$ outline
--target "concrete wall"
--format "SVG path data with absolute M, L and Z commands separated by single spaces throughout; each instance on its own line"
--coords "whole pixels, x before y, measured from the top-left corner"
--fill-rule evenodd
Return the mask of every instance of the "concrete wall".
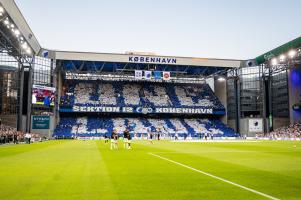
M 288 70 L 288 76 L 289 94 L 289 100 L 290 118 L 290 123 L 299 122 L 301 122 L 301 112 L 299 111 L 294 111 L 292 108 L 292 106 L 296 103 L 301 103 L 301 66 L 297 66 L 299 67 L 295 67 Z
M 26 115 L 22 115 L 22 122 L 21 127 L 21 131 L 26 132 L 26 124 L 27 116 Z
M 222 77 L 215 77 L 214 84 L 214 92 L 215 94 L 221 102 L 225 108 L 226 110 L 226 114 L 220 119 L 224 122 L 223 123 L 227 124 L 227 92 L 226 94 L 227 88 L 226 79 Z
M 232 120 L 234 119 L 230 120 L 228 118 L 227 123 L 227 125 L 233 129 L 235 130 L 236 128 L 236 122 L 235 121 L 237 120 Z
M 240 119 L 239 122 L 240 129 L 240 133 L 241 135 L 245 135 L 249 136 L 248 132 L 249 134 L 248 127 L 248 120 L 244 119 Z
M 287 126 L 290 124 L 290 119 L 288 118 L 273 118 L 273 127 L 274 131 L 275 129 Z

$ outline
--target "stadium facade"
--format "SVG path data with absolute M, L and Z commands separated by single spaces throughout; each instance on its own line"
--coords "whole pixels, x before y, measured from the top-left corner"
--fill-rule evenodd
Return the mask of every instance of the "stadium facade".
M 15 127 L 19 130 L 43 134 L 48 137 L 55 136 L 103 136 L 107 130 L 117 129 L 121 131 L 124 126 L 131 126 L 132 130 L 144 130 L 138 134 L 146 133 L 148 127 L 159 127 L 173 134 L 189 134 L 198 136 L 209 130 L 219 137 L 228 136 L 246 135 L 251 137 L 260 132 L 269 132 L 276 128 L 301 121 L 301 37 L 253 59 L 245 60 L 177 57 L 131 52 L 119 54 L 66 51 L 58 51 L 42 48 L 14 1 L 6 0 L 0 0 L 0 48 L 0 113 L 1 123 Z

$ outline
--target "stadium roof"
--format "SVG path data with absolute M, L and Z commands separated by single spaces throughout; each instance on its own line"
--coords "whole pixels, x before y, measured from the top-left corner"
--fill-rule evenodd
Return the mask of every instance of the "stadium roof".
M 46 50 L 49 57 L 55 59 L 59 60 L 74 61 L 84 61 L 107 62 L 134 63 L 155 64 L 191 66 L 210 67 L 235 68 L 242 66 L 244 62 L 242 60 L 228 59 L 204 58 L 186 57 L 178 57 L 158 55 L 138 53 L 136 54 L 127 53 L 123 54 L 109 53 L 81 52 L 71 51 L 61 51 L 57 50 L 51 51 Z M 27 23 L 24 17 L 16 4 L 14 0 L 0 0 L 1 4 L 5 10 L 6 13 L 10 18 L 16 26 L 34 52 L 34 55 L 43 55 L 44 49 L 40 45 L 38 41 L 30 27 Z M 254 60 L 256 64 L 260 64 L 269 60 L 273 57 L 279 55 L 287 50 L 301 46 L 301 39 L 300 37 L 292 41 L 266 53 L 257 57 Z
M 280 55 L 288 52 L 288 51 L 296 49 L 301 47 L 301 37 L 299 37 L 295 39 L 274 49 L 259 56 L 255 58 L 257 64 L 261 64 L 266 62 L 270 60 L 275 57 L 280 56 Z
M 67 60 L 90 61 L 96 61 L 111 62 L 134 63 L 154 64 L 175 65 L 199 66 L 213 67 L 236 68 L 240 66 L 241 60 L 219 59 L 205 58 L 183 57 L 163 56 L 159 55 L 139 54 L 122 54 L 104 53 L 82 52 L 60 51 L 55 51 L 49 54 L 55 59 L 60 60 Z
M 33 50 L 35 55 L 36 55 L 40 52 L 41 48 L 41 47 L 38 41 L 30 27 L 27 23 L 24 17 L 18 7 L 14 1 L 15 0 L 0 0 L 0 2 L 5 10 L 5 11 L 9 16 L 20 32 Z

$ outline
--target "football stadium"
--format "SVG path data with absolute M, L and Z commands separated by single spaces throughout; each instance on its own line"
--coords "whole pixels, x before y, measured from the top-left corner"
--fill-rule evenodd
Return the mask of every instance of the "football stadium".
M 52 50 L 40 45 L 36 37 L 16 3 L 12 0 L 0 0 L 0 199 L 158 199 L 301 199 L 301 37 L 296 38 L 261 55 L 246 60 L 193 57 L 166 56 L 153 53 L 129 51 L 123 54 L 117 53 L 80 52 L 80 47 L 71 51 Z

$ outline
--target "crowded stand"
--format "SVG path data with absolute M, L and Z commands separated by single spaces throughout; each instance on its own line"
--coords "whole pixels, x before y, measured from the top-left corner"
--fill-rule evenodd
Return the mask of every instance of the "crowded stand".
M 116 97 L 111 95 L 115 93 L 115 92 L 112 84 L 101 84 L 98 89 L 99 99 L 99 103 L 102 105 L 116 105 L 117 103 Z
M 137 84 L 125 84 L 123 87 L 123 91 L 122 89 L 124 101 L 124 105 L 139 105 L 140 101 L 139 91 L 141 90 L 141 86 Z M 120 94 L 119 95 L 120 97 Z
M 17 131 L 17 129 L 9 126 L 4 125 L 0 125 L 0 145 L 3 144 L 7 144 L 12 143 L 17 144 L 21 142 L 30 143 L 34 141 L 41 141 L 39 134 L 35 134 L 25 133 L 21 131 Z
M 214 113 L 211 113 L 212 119 L 203 116 L 185 117 L 180 117 L 176 115 L 165 116 L 163 117 L 157 114 L 150 117 L 143 110 L 150 108 L 176 108 L 193 109 L 197 108 L 219 110 L 225 110 L 222 104 L 211 89 L 207 83 L 200 84 L 162 83 L 141 82 L 115 81 L 103 81 L 99 82 L 95 81 L 76 81 L 66 80 L 63 89 L 63 93 L 60 103 L 60 111 L 77 106 L 114 106 L 118 107 L 133 106 L 138 106 L 142 108 L 143 117 L 132 116 L 128 115 L 126 117 L 117 115 L 113 117 L 108 114 L 104 117 L 95 117 L 95 115 L 84 114 L 82 117 L 76 117 L 72 115 L 72 108 L 69 112 L 68 117 L 61 117 L 59 123 L 54 131 L 53 136 L 57 138 L 106 137 L 110 137 L 114 130 L 120 137 L 127 129 L 135 138 L 147 138 L 150 133 L 159 135 L 163 138 L 201 138 L 205 136 L 216 137 L 237 137 L 238 135 L 234 130 L 226 126 L 219 120 L 214 118 Z
M 220 120 L 214 119 L 195 119 L 167 118 L 107 118 L 85 117 L 81 117 L 77 118 L 61 118 L 60 122 L 54 132 L 54 137 L 60 138 L 69 137 L 103 137 L 106 135 L 110 135 L 114 129 L 120 136 L 127 129 L 134 135 L 139 138 L 141 138 L 152 132 L 156 134 L 161 134 L 162 137 L 171 138 L 176 136 L 181 137 L 189 136 L 192 137 L 201 138 L 205 135 L 209 135 L 213 137 L 237 137 L 238 135 L 230 128 L 223 124 Z
M 133 133 L 140 133 L 142 137 L 143 136 L 146 136 L 148 134 L 148 130 L 147 126 L 143 124 L 143 123 L 140 119 L 136 118 L 128 118 L 127 121 L 128 119 L 128 124 L 130 128 Z
M 267 138 L 271 140 L 279 140 L 277 139 L 286 140 L 300 140 L 301 138 L 301 123 L 293 123 L 288 126 L 279 128 L 269 133 L 259 133 L 255 136 L 258 138 Z
M 193 85 L 187 84 L 183 84 L 167 83 L 163 84 L 142 82 L 143 83 L 111 82 L 87 82 L 74 81 L 65 83 L 63 94 L 61 98 L 60 105 L 62 108 L 71 107 L 75 105 L 80 106 L 105 106 L 109 105 L 114 106 L 135 106 L 137 105 L 145 107 L 165 107 L 190 108 L 208 108 L 220 110 L 224 110 L 223 106 L 211 89 L 208 84 L 197 84 Z
M 162 86 L 152 85 L 146 85 L 146 86 L 143 90 L 144 96 L 147 102 L 148 100 L 149 104 L 153 106 L 153 107 L 164 106 L 171 106 L 172 104 L 169 98 L 169 97 L 166 92 L 166 88 Z

